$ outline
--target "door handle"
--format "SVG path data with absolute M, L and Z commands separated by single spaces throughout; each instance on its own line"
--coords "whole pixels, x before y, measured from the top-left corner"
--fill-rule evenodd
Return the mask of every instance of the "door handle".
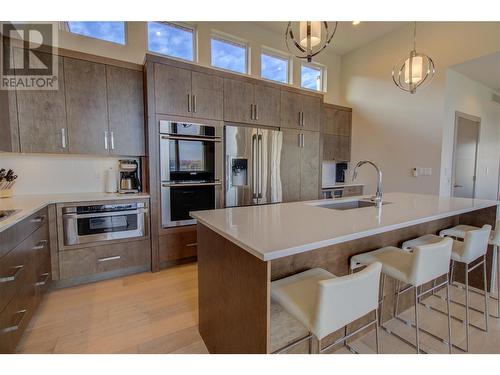
M 104 131 L 104 146 L 105 150 L 108 150 L 108 131 Z
M 188 112 L 191 112 L 191 96 L 192 95 L 188 94 L 187 95 Z
M 37 245 L 36 245 L 31 249 L 36 250 L 41 250 L 45 248 L 48 242 L 47 240 L 42 240 L 38 242 Z
M 257 138 L 257 136 L 255 133 L 253 136 L 252 134 L 252 159 L 253 163 L 252 170 L 252 192 L 253 198 L 257 198 L 257 175 L 256 171 L 257 167 L 257 149 L 256 151 L 257 146 L 256 142 Z
M 41 281 L 37 281 L 35 285 L 36 286 L 45 286 L 47 283 L 49 279 L 50 273 L 45 273 L 41 275 L 43 278 L 43 280 Z
M 116 260 L 120 259 L 122 257 L 119 255 L 115 256 L 113 256 L 101 258 L 98 259 L 98 262 L 105 262 L 109 261 Z
M 7 333 L 11 332 L 16 331 L 18 330 L 28 310 L 24 309 L 16 312 L 15 314 L 18 317 L 15 322 L 14 325 L 3 328 L 0 328 L 0 333 Z
M 255 114 L 255 118 L 253 119 L 258 120 L 258 105 L 256 104 L 254 104 L 254 108 L 255 108 L 254 112 Z
M 456 184 L 455 183 L 454 188 L 463 188 L 464 186 L 465 185 L 460 185 Z
M 305 125 L 305 116 L 303 110 L 301 113 L 301 126 L 304 127 Z
M 193 94 L 192 97 L 192 112 L 195 113 L 196 113 L 196 95 Z
M 251 119 L 253 120 L 255 119 L 254 112 L 254 106 L 255 105 L 251 104 L 250 105 Z
M 20 265 L 20 266 L 13 267 L 13 270 L 15 270 L 12 275 L 7 276 L 3 277 L 0 277 L 0 283 L 4 283 L 8 282 L 15 281 L 17 278 L 21 273 L 24 268 L 24 265 Z
M 259 134 L 257 138 L 258 158 L 258 198 L 262 198 L 262 166 L 263 162 L 262 161 L 263 157 L 262 142 L 263 142 L 262 135 Z
M 66 147 L 66 139 L 65 128 L 61 128 L 61 140 L 62 148 L 65 149 Z
M 115 149 L 114 142 L 114 133 L 112 130 L 110 133 L 111 149 L 113 150 Z

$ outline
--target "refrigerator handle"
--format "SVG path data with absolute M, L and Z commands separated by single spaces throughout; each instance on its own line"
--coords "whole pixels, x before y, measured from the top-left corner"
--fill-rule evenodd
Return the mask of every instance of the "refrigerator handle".
M 257 163 L 258 163 L 257 158 L 257 135 L 253 133 L 252 138 L 252 151 L 251 149 L 252 155 L 251 154 L 252 160 L 252 194 L 254 199 L 257 198 Z
M 258 144 L 257 142 L 258 150 L 258 174 L 259 178 L 258 185 L 258 198 L 262 198 L 262 179 L 263 181 L 262 174 L 263 154 L 263 148 L 262 146 L 263 138 L 261 134 L 259 134 L 258 137 Z

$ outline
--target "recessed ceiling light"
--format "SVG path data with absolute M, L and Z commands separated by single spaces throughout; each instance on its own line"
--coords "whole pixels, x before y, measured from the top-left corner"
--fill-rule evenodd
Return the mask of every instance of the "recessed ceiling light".
M 360 24 L 362 22 L 360 21 L 354 21 L 351 23 L 355 26 Z

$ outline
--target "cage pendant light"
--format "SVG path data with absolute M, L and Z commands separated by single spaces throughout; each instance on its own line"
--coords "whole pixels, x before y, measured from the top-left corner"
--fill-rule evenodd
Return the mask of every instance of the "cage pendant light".
M 336 22 L 330 25 L 328 22 L 322 21 L 300 21 L 293 24 L 298 24 L 298 28 L 289 21 L 285 34 L 285 41 L 288 51 L 298 58 L 303 59 L 307 59 L 308 62 L 311 62 L 313 57 L 320 53 L 324 49 L 328 46 L 336 32 L 338 23 Z
M 432 80 L 435 74 L 435 65 L 432 59 L 427 55 L 416 52 L 416 22 L 414 22 L 413 37 L 413 49 L 410 51 L 409 56 L 401 61 L 393 67 L 392 76 L 394 83 L 402 90 L 414 94 L 418 88 L 422 88 L 428 85 Z

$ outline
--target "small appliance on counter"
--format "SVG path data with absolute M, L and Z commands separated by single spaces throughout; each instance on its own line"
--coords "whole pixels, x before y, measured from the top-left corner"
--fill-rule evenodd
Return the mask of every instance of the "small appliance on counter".
M 119 160 L 119 187 L 118 192 L 122 194 L 133 193 L 138 193 L 141 191 L 141 187 L 139 175 L 139 166 L 137 161 L 132 159 L 127 160 Z
M 0 168 L 0 198 L 7 198 L 12 197 L 12 192 L 13 194 L 12 188 L 18 176 L 13 173 L 15 172 L 11 169 L 10 168 L 7 172 L 4 168 Z
M 335 182 L 338 183 L 345 183 L 346 177 L 345 175 L 348 167 L 348 164 L 345 162 L 337 162 L 335 168 Z

